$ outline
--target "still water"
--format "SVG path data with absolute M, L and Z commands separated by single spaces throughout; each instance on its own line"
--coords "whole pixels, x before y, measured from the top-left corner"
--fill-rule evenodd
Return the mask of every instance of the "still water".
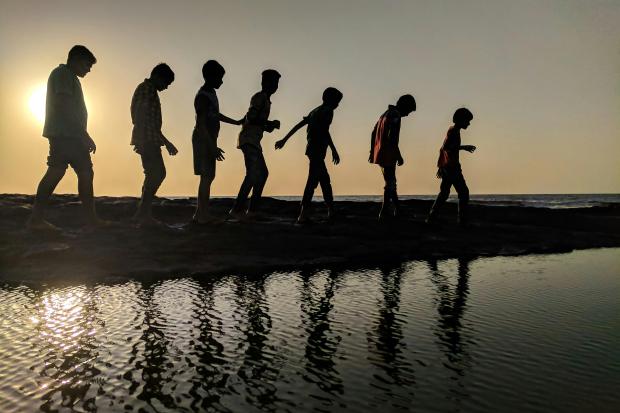
M 361 270 L 322 270 L 271 273 L 261 276 L 232 275 L 207 278 L 178 278 L 154 283 L 134 282 L 60 286 L 0 285 L 0 411 L 234 411 L 432 411 L 436 412 L 473 411 L 620 411 L 620 249 L 602 249 L 554 255 L 416 261 Z

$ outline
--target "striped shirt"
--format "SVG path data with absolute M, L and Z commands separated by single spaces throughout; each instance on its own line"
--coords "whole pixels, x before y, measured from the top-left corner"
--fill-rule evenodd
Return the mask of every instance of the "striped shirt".
M 131 114 L 133 126 L 131 143 L 139 153 L 145 145 L 154 145 L 158 148 L 164 144 L 161 131 L 162 124 L 161 105 L 156 87 L 150 79 L 145 79 L 136 89 L 133 95 L 131 106 Z

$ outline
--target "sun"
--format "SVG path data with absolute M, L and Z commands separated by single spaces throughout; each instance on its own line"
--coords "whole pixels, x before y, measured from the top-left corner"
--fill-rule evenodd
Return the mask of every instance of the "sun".
M 46 84 L 42 83 L 34 88 L 31 93 L 28 102 L 28 106 L 31 113 L 37 121 L 41 124 L 43 124 L 45 119 L 46 92 Z

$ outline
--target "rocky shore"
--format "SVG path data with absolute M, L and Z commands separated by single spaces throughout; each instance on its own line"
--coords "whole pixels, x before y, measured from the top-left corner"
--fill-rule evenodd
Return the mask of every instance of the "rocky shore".
M 130 223 L 138 199 L 130 197 L 98 197 L 97 207 L 101 217 L 114 222 L 111 226 L 95 230 L 82 229 L 80 203 L 75 195 L 53 196 L 48 215 L 49 221 L 63 229 L 58 233 L 25 230 L 25 223 L 30 213 L 33 196 L 4 194 L 0 199 L 0 279 L 6 281 L 57 283 L 80 280 L 87 282 L 106 280 L 238 273 L 293 269 L 308 266 L 341 266 L 350 268 L 375 265 L 392 260 L 529 254 L 563 252 L 579 249 L 620 246 L 620 209 L 618 205 L 578 209 L 552 209 L 471 205 L 471 227 L 461 228 L 455 224 L 456 204 L 447 204 L 436 227 L 424 225 L 424 217 L 431 205 L 430 201 L 414 200 L 402 202 L 403 218 L 377 223 L 379 204 L 372 202 L 336 202 L 338 217 L 332 222 L 325 221 L 323 204 L 316 203 L 313 211 L 314 223 L 302 226 L 294 225 L 299 203 L 266 198 L 263 204 L 264 215 L 251 220 L 226 220 L 233 199 L 216 199 L 212 201 L 212 213 L 221 219 L 209 225 L 187 225 L 195 207 L 195 199 L 157 199 L 153 214 L 168 225 L 160 228 L 138 228 Z

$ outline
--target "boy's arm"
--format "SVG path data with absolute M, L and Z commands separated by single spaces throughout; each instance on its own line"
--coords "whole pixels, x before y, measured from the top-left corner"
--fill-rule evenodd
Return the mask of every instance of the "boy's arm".
M 275 149 L 281 149 L 286 143 L 290 137 L 296 133 L 297 131 L 308 123 L 308 121 L 307 117 L 305 117 L 299 122 L 288 132 L 284 138 L 280 140 L 275 143 Z
M 219 113 L 219 119 L 222 123 L 223 122 L 234 125 L 241 125 L 243 122 L 243 118 L 239 120 L 236 120 L 229 117 L 221 113 Z
M 476 150 L 476 146 L 472 145 L 461 145 L 460 147 L 459 145 L 459 150 L 464 150 L 469 152 L 472 153 Z
M 329 148 L 330 146 L 332 153 L 332 160 L 335 165 L 339 164 L 340 162 L 340 158 L 330 133 L 328 141 Z
M 168 152 L 172 157 L 178 153 L 178 150 L 172 142 L 170 142 L 161 132 L 161 137 L 162 141 Z
M 377 128 L 377 124 L 376 123 L 371 134 L 371 138 L 370 151 L 369 155 L 368 162 L 372 163 L 373 159 L 374 150 L 375 142 L 375 136 Z

